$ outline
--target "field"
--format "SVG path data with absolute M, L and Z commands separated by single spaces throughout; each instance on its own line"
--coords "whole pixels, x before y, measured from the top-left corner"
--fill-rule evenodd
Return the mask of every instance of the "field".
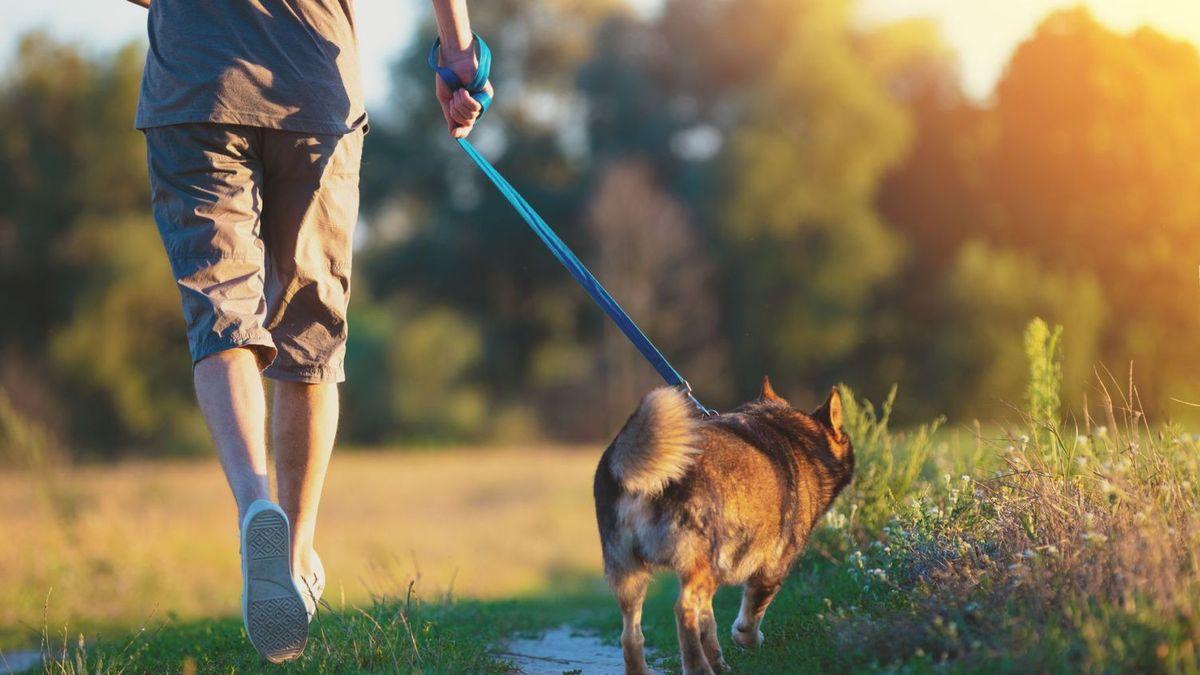
M 559 580 L 597 574 L 600 558 L 589 491 L 598 448 L 455 449 L 432 452 L 345 452 L 334 457 L 322 507 L 318 544 L 330 578 L 329 600 L 358 606 L 375 596 L 403 594 L 412 580 L 427 598 L 453 594 L 478 599 L 534 593 Z M 3 646 L 36 645 L 46 625 L 52 632 L 117 626 L 129 628 L 168 619 L 186 620 L 237 613 L 240 589 L 235 509 L 216 461 L 158 462 L 59 471 L 49 487 L 34 474 L 0 473 L 0 507 L 4 514 L 2 539 L 16 544 L 0 550 Z
M 728 660 L 738 672 L 764 673 L 868 670 L 1028 672 L 1196 672 L 1200 619 L 1200 509 L 1200 443 L 1181 429 L 1146 422 L 1129 383 L 1098 381 L 1093 408 L 1063 422 L 1058 410 L 1058 374 L 1054 336 L 1034 326 L 1029 339 L 1030 384 L 1024 405 L 1006 426 L 944 429 L 937 424 L 896 432 L 889 427 L 892 398 L 877 408 L 863 401 L 847 406 L 847 421 L 859 461 L 856 478 L 824 521 L 764 623 L 767 645 L 754 653 L 737 649 L 724 638 Z M 562 626 L 615 641 L 621 621 L 598 576 L 599 557 L 591 514 L 590 477 L 598 446 L 344 453 L 335 460 L 319 540 L 332 580 L 329 606 L 319 615 L 307 654 L 287 671 L 506 672 L 505 641 Z M 5 641 L 10 647 L 44 642 L 48 670 L 60 672 L 268 671 L 245 643 L 236 609 L 238 586 L 232 510 L 215 467 L 207 463 L 157 464 L 6 475 L 0 481 L 4 512 L 3 584 Z M 655 583 L 644 615 L 647 640 L 665 671 L 677 672 L 670 578 Z M 724 589 L 717 597 L 718 622 L 727 627 L 736 612 L 737 589 Z

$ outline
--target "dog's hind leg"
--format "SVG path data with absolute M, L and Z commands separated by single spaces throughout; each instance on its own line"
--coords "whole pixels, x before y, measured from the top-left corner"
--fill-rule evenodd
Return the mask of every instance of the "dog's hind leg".
M 641 627 L 642 611 L 648 584 L 651 576 L 649 568 L 644 566 L 628 570 L 615 571 L 608 574 L 609 582 L 615 595 L 622 614 L 623 626 L 621 641 L 627 675 L 646 675 L 650 672 L 644 656 L 644 639 Z
M 713 675 L 714 671 L 707 658 L 701 638 L 701 620 L 706 602 L 710 601 L 717 585 L 712 574 L 707 570 L 697 571 L 680 574 L 681 590 L 676 606 L 677 629 L 684 675 Z
M 782 579 L 774 576 L 764 577 L 756 575 L 746 583 L 743 595 L 739 614 L 733 625 L 732 636 L 735 642 L 744 647 L 758 647 L 763 644 L 764 636 L 760 629 L 761 622 L 767 608 L 781 587 Z
M 700 619 L 701 641 L 708 662 L 714 671 L 723 672 L 732 670 L 724 659 L 717 635 L 717 626 L 712 606 L 712 594 L 706 599 L 702 601 L 702 611 Z

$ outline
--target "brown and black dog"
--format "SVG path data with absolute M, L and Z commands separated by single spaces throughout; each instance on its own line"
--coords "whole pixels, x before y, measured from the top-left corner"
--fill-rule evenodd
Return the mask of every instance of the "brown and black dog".
M 642 606 L 653 567 L 670 567 L 680 576 L 681 590 L 675 611 L 684 673 L 727 671 L 717 638 L 711 598 L 719 585 L 745 584 L 741 608 L 732 630 L 735 642 L 748 648 L 762 645 L 761 619 L 819 518 L 852 477 L 854 458 L 851 442 L 843 431 L 842 404 L 836 388 L 822 406 L 810 415 L 794 408 L 774 392 L 765 377 L 760 396 L 731 412 L 703 420 L 682 391 L 665 387 L 649 392 L 601 458 L 594 480 L 594 495 L 606 576 L 623 614 L 622 645 L 627 673 L 646 673 L 641 626 Z

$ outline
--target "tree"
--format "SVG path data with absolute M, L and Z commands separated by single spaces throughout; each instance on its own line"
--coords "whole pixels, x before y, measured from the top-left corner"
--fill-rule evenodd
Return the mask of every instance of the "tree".
M 415 313 L 446 307 L 478 328 L 487 355 L 469 373 L 497 414 L 507 407 L 502 402 L 521 401 L 508 418 L 530 418 L 522 409 L 551 410 L 539 403 L 547 400 L 571 402 L 581 412 L 596 398 L 594 387 L 563 388 L 558 378 L 545 378 L 547 345 L 566 346 L 586 354 L 597 345 L 603 324 L 567 275 L 506 202 L 448 138 L 436 105 L 424 94 L 432 76 L 424 62 L 428 45 L 421 43 L 407 51 L 394 67 L 395 114 L 378 117 L 364 153 L 363 210 L 369 228 L 356 271 L 380 303 L 416 303 Z M 567 112 L 577 103 L 571 87 L 578 64 L 589 54 L 592 29 L 602 17 L 624 9 L 609 0 L 565 0 L 551 3 L 513 0 L 481 7 L 477 23 L 494 27 L 489 38 L 497 58 L 492 74 L 500 95 L 471 139 L 575 249 L 584 258 L 589 254 L 581 220 L 590 166 L 571 146 Z M 541 427 L 553 435 L 575 426 L 571 421 L 546 412 Z M 347 387 L 371 386 L 361 379 Z
M 192 402 L 188 359 L 178 298 L 151 218 L 143 141 L 132 126 L 143 58 L 133 45 L 95 59 L 85 58 L 78 49 L 36 33 L 22 38 L 13 70 L 0 93 L 0 238 L 6 245 L 0 248 L 0 312 L 6 319 L 0 326 L 0 384 L 14 387 L 12 400 L 28 414 L 46 421 L 73 441 L 70 447 L 111 453 L 134 446 L 181 451 L 202 447 L 203 428 Z
M 719 330 L 712 265 L 683 206 L 657 186 L 657 180 L 648 164 L 635 160 L 626 160 L 612 163 L 602 174 L 587 213 L 588 228 L 597 244 L 596 272 L 613 296 L 657 344 L 669 345 L 668 356 L 683 374 L 694 379 L 700 395 L 716 397 L 723 393 L 725 352 Z M 662 384 L 659 377 L 614 325 L 605 325 L 601 376 L 606 388 L 604 429 L 616 428 L 647 391 Z
M 1132 360 L 1148 407 L 1162 407 L 1170 396 L 1193 399 L 1200 395 L 1200 361 L 1195 360 L 1195 345 L 1200 338 L 1196 266 L 1200 252 L 1200 127 L 1191 111 L 1200 110 L 1200 57 L 1194 47 L 1147 28 L 1122 36 L 1097 23 L 1085 9 L 1053 13 L 1015 53 L 997 89 L 994 116 L 998 135 L 988 161 L 988 187 L 998 216 L 990 221 L 991 236 L 1003 245 L 1028 250 L 1046 267 L 1096 275 L 1112 320 L 1104 326 L 1101 354 L 1119 372 Z
M 746 100 L 743 121 L 731 136 L 725 160 L 730 175 L 722 219 L 714 225 L 725 254 L 724 270 L 730 280 L 723 296 L 736 331 L 735 360 L 742 390 L 766 372 L 791 387 L 825 384 L 846 376 L 849 358 L 866 337 L 867 308 L 872 296 L 893 273 L 902 250 L 900 242 L 876 214 L 873 199 L 885 171 L 901 157 L 910 134 L 904 111 L 890 98 L 856 44 L 844 2 L 757 0 L 730 4 L 727 35 L 738 44 L 778 44 L 777 53 L 761 54 Z

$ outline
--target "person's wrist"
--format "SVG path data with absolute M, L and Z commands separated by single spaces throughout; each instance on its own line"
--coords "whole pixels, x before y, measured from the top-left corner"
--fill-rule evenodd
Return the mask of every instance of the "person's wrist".
M 443 47 L 441 54 L 441 65 L 452 70 L 465 82 L 471 79 L 474 75 L 478 66 L 478 58 L 471 47 L 464 51 L 455 51 L 447 50 Z
M 468 44 L 465 48 L 459 49 L 443 44 L 440 49 L 440 58 L 443 66 L 452 67 L 458 65 L 465 64 L 476 65 L 476 60 L 473 45 Z
M 473 54 L 474 48 L 474 34 L 468 29 L 456 28 L 450 31 L 442 31 L 440 36 L 442 58 L 459 60 Z

